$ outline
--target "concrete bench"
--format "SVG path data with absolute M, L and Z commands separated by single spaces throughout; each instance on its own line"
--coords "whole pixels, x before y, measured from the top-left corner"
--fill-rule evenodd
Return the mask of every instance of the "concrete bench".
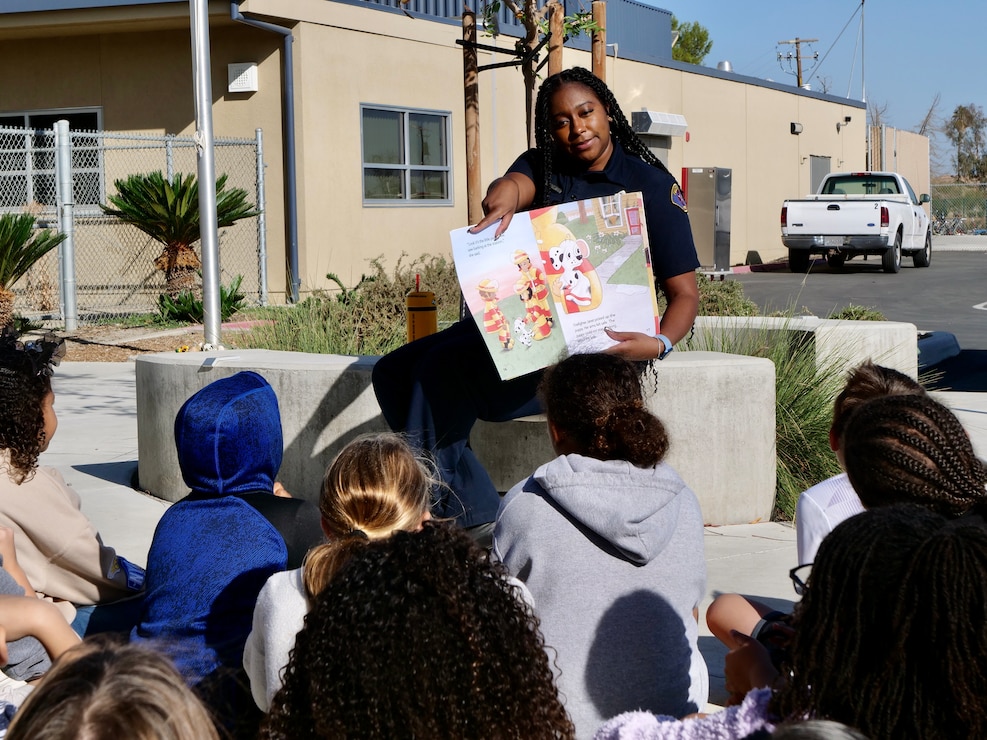
M 271 383 L 279 399 L 286 450 L 279 478 L 294 496 L 316 501 L 324 469 L 342 446 L 360 434 L 387 430 L 369 382 L 375 358 L 248 350 L 203 353 L 173 353 L 139 356 L 136 362 L 139 474 L 141 488 L 172 502 L 188 493 L 178 468 L 173 435 L 174 418 L 183 401 L 211 381 L 248 369 L 257 371 Z M 774 365 L 768 360 L 706 352 L 681 352 L 656 365 L 657 392 L 649 391 L 648 404 L 667 426 L 672 443 L 669 460 L 698 495 L 707 524 L 729 524 L 769 519 L 772 510 L 775 484 Z M 534 419 L 496 424 L 478 423 L 471 443 L 499 489 L 505 491 L 553 456 L 544 419 Z
M 867 360 L 895 369 L 915 379 L 918 375 L 918 331 L 913 324 L 903 322 L 830 320 L 811 316 L 799 317 L 697 317 L 690 346 L 705 350 L 729 350 L 737 334 L 744 332 L 755 334 L 778 331 L 795 332 L 814 342 L 817 365 L 843 374 Z
M 776 473 L 775 432 L 775 369 L 771 360 L 711 352 L 675 352 L 659 363 L 654 363 L 657 387 L 646 387 L 646 404 L 665 424 L 671 443 L 667 460 L 697 494 L 706 524 L 723 525 L 769 520 L 773 509 Z M 544 417 L 529 417 L 525 420 L 497 423 L 478 422 L 470 439 L 474 449 L 500 491 L 505 490 L 529 476 L 538 465 L 554 458 Z

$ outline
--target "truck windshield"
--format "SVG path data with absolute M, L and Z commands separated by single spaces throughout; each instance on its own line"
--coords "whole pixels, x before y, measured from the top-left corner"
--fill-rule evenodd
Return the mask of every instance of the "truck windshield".
M 821 194 L 854 195 L 878 195 L 901 194 L 897 181 L 892 177 L 877 176 L 866 173 L 861 173 L 829 178 L 824 184 Z

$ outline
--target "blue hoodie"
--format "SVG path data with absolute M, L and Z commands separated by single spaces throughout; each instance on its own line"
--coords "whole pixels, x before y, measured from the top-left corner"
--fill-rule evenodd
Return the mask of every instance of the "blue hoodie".
M 191 684 L 197 683 L 221 666 L 239 668 L 257 596 L 269 576 L 287 567 L 287 544 L 275 525 L 240 496 L 253 493 L 269 500 L 282 458 L 283 442 L 278 403 L 272 387 L 256 372 L 241 372 L 211 383 L 188 399 L 176 416 L 175 435 L 181 474 L 193 493 L 167 510 L 157 526 L 149 552 L 146 581 L 147 592 L 140 621 L 131 638 L 159 640 Z M 276 499 L 290 505 L 290 499 Z

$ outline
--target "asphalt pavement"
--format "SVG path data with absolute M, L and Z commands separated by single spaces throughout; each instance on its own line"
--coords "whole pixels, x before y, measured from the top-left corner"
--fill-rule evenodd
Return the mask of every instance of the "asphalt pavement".
M 101 533 L 104 542 L 132 561 L 144 565 L 154 529 L 168 503 L 132 488 L 137 468 L 137 419 L 134 363 L 82 363 L 64 362 L 53 378 L 59 426 L 48 450 L 41 456 L 41 464 L 57 467 L 82 498 L 83 509 Z M 711 672 L 711 702 L 721 704 L 727 699 L 723 684 L 723 647 L 709 632 L 702 616 L 714 595 L 721 592 L 747 593 L 780 609 L 791 609 L 795 596 L 787 571 L 796 565 L 795 531 L 789 523 L 765 522 L 751 524 L 705 528 L 705 543 L 708 572 L 708 593 L 700 609 L 700 646 Z M 979 455 L 987 458 L 987 393 L 949 393 L 940 395 L 941 400 L 955 410 L 969 432 Z
M 843 268 L 832 269 L 821 258 L 815 262 L 807 275 L 790 273 L 785 262 L 738 269 L 728 277 L 742 283 L 745 292 L 765 313 L 789 311 L 827 317 L 835 310 L 851 305 L 876 308 L 889 320 L 913 323 L 920 332 L 920 370 L 928 386 L 935 389 L 987 393 L 987 236 L 952 235 L 934 237 L 932 262 L 930 268 L 915 268 L 907 257 L 899 274 L 887 274 L 882 271 L 879 258 L 849 260 Z M 952 335 L 955 352 L 944 352 Z

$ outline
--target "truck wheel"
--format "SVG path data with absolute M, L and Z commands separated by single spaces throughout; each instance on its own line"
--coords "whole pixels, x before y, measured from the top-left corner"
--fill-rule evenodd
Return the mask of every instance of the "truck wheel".
M 916 268 L 929 267 L 931 262 L 932 248 L 931 231 L 927 231 L 926 235 L 924 248 L 920 251 L 913 254 L 913 263 Z
M 900 269 L 901 265 L 902 234 L 899 230 L 896 234 L 893 246 L 885 251 L 882 257 L 882 266 L 885 273 L 898 273 Z
M 789 263 L 790 271 L 794 273 L 804 273 L 808 271 L 811 261 L 809 251 L 793 250 L 789 250 Z
M 831 269 L 839 269 L 843 268 L 847 258 L 846 253 L 832 253 L 827 256 L 827 263 Z

